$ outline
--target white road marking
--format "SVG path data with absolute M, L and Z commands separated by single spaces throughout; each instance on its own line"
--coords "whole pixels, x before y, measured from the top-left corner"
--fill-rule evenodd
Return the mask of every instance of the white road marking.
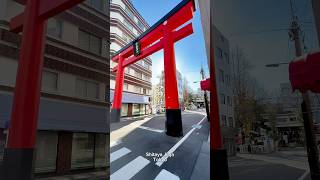
M 179 180 L 181 179 L 177 176 L 164 169 L 161 170 L 161 171 L 154 180 Z
M 121 140 L 116 140 L 118 141 L 111 141 L 110 144 L 110 148 L 114 146 L 119 145 L 121 142 Z
M 142 169 L 150 163 L 150 161 L 145 158 L 144 158 L 141 156 L 138 157 L 121 168 L 111 175 L 110 178 L 112 180 L 128 180 L 132 178 L 135 175 Z
M 112 153 L 111 152 L 110 159 L 110 163 L 118 159 L 127 154 L 131 152 L 132 151 L 128 149 L 124 147 L 125 148 L 122 148 Z
M 165 131 L 163 130 L 157 129 L 143 126 L 139 126 L 138 128 L 147 130 L 155 132 L 162 133 Z
M 170 155 L 173 153 L 174 153 L 175 150 L 187 139 L 196 128 L 192 128 L 181 140 L 177 143 L 163 156 L 162 157 L 161 159 L 157 161 L 156 165 L 160 167 L 167 159 L 169 156 Z M 202 120 L 197 123 L 196 125 L 200 125 L 206 118 L 206 115 Z
M 298 180 L 304 180 L 309 173 L 310 172 L 309 169 L 307 169 L 304 174 L 300 177 L 299 178 Z

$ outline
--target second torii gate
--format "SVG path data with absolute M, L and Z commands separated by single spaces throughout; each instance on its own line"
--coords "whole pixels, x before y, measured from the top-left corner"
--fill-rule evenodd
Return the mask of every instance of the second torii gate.
M 4 153 L 3 170 L 0 179 L 17 180 L 29 180 L 33 179 L 33 172 L 35 156 L 35 149 L 39 107 L 40 99 L 40 92 L 45 42 L 46 36 L 46 31 L 47 19 L 84 1 L 85 0 L 14 0 L 25 6 L 24 12 L 11 19 L 10 24 L 10 31 L 18 33 L 22 31 L 22 44 L 18 66 L 11 116 L 7 146 Z
M 173 9 L 148 30 L 132 42 L 117 52 L 111 59 L 119 64 L 112 70 L 117 73 L 116 75 L 116 81 L 114 97 L 114 101 L 112 107 L 111 117 L 112 121 L 120 121 L 122 99 L 122 95 L 124 79 L 124 69 L 128 66 L 162 49 L 164 52 L 164 67 L 165 89 L 166 120 L 166 135 L 178 137 L 183 135 L 182 126 L 181 111 L 179 103 L 176 73 L 176 67 L 174 49 L 174 43 L 193 33 L 192 22 L 181 28 L 179 27 L 181 26 L 193 18 L 193 13 L 195 10 L 194 0 L 184 0 Z

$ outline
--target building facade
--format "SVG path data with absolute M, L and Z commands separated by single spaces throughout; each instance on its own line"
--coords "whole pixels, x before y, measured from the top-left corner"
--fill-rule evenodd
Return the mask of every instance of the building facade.
M 218 96 L 219 104 L 220 124 L 222 127 L 222 134 L 224 146 L 228 150 L 228 154 L 231 155 L 235 153 L 235 142 L 236 130 L 234 116 L 233 93 L 232 78 L 231 80 L 232 74 L 232 64 L 230 58 L 230 51 L 229 42 L 221 32 L 215 27 L 213 28 L 214 38 L 214 44 L 216 75 L 216 79 Z
M 164 71 L 162 71 L 160 77 L 159 82 L 158 84 L 154 86 L 152 93 L 152 106 L 154 109 L 153 113 L 154 112 L 165 112 L 166 108 L 165 107 L 165 86 L 164 88 L 165 82 L 164 75 Z M 178 90 L 179 103 L 182 111 L 183 110 L 185 109 L 182 107 L 184 103 L 183 97 L 184 99 L 183 79 L 182 74 L 177 70 L 176 69 L 176 74 Z
M 44 65 L 42 76 L 42 82 L 36 149 L 35 173 L 54 173 L 63 174 L 75 170 L 106 168 L 108 159 L 109 147 L 109 104 L 107 100 L 109 95 L 105 93 L 109 85 L 109 66 L 110 62 L 109 47 L 109 2 L 101 0 L 88 0 L 48 20 L 47 31 L 47 39 L 45 48 Z M 23 11 L 24 7 L 12 0 L 0 0 L 0 126 L 0 162 L 3 157 L 3 152 L 6 142 L 7 130 L 10 125 L 11 109 L 15 84 L 21 41 L 21 35 L 9 32 L 9 20 Z
M 123 88 L 123 92 L 121 112 L 121 116 L 132 116 L 143 115 L 151 113 L 151 107 L 150 100 L 152 86 L 151 82 L 152 72 L 152 64 L 151 59 L 147 57 L 125 68 L 125 76 Z M 110 47 L 110 52 L 111 56 L 116 52 L 140 35 L 149 28 L 148 24 L 134 7 L 132 3 L 128 0 L 111 0 L 110 3 L 110 38 L 111 42 Z M 116 74 L 111 71 L 110 86 L 110 99 L 112 103 L 113 97 L 115 85 Z M 118 64 L 111 61 L 110 70 Z
M 197 1 L 200 11 L 201 15 L 201 19 L 205 41 L 208 60 L 208 67 L 210 67 L 210 38 L 211 38 L 210 34 L 213 33 L 213 39 L 215 59 L 215 66 L 218 96 L 219 103 L 220 123 L 221 128 L 224 147 L 227 149 L 229 155 L 234 155 L 236 151 L 236 147 L 235 146 L 237 130 L 235 126 L 234 112 L 233 101 L 233 93 L 231 73 L 232 73 L 232 65 L 230 62 L 230 51 L 229 42 L 227 38 L 219 31 L 215 25 L 211 26 L 209 22 L 210 22 L 210 8 L 213 2 L 208 0 L 202 1 Z

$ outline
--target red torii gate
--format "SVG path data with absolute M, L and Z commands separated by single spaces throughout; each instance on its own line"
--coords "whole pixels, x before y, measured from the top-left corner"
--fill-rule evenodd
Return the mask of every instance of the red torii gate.
M 112 70 L 117 72 L 116 77 L 116 82 L 114 96 L 114 101 L 112 107 L 111 117 L 113 121 L 120 121 L 122 99 L 122 95 L 124 79 L 124 69 L 128 66 L 162 49 L 164 50 L 164 66 L 165 88 L 166 119 L 166 134 L 172 136 L 178 137 L 183 135 L 182 127 L 181 112 L 179 104 L 178 92 L 176 74 L 176 67 L 174 51 L 174 43 L 193 33 L 192 22 L 182 28 L 178 28 L 193 18 L 193 13 L 195 10 L 195 5 L 193 0 L 184 0 L 173 9 L 148 30 L 132 42 L 117 52 L 112 58 L 113 61 L 118 62 L 118 65 Z
M 75 5 L 80 3 L 85 0 L 15 0 L 19 3 L 25 5 L 25 11 L 11 20 L 10 25 L 10 30 L 17 33 L 23 30 L 22 37 L 22 44 L 19 61 L 11 116 L 8 141 L 5 151 L 3 167 L 3 174 L 1 178 L 13 180 L 28 180 L 33 179 L 34 150 L 35 146 L 40 96 L 40 91 L 43 63 L 44 49 L 46 34 L 47 19 Z

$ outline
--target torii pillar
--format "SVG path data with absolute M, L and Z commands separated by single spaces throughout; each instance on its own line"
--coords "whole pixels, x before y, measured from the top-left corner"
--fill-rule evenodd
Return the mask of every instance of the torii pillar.
M 122 94 L 122 89 L 124 78 L 124 68 L 162 49 L 164 53 L 164 68 L 165 90 L 166 120 L 166 134 L 170 136 L 179 137 L 183 135 L 181 110 L 179 103 L 178 87 L 176 75 L 176 68 L 174 48 L 174 43 L 192 34 L 193 30 L 192 23 L 182 26 L 193 18 L 193 13 L 195 10 L 195 5 L 193 0 L 184 0 L 143 34 L 120 50 L 113 56 L 112 60 L 119 63 L 113 70 L 116 74 L 116 84 L 114 94 L 114 99 L 111 114 L 111 120 L 114 122 L 119 122 L 121 114 Z
M 85 0 L 16 0 L 25 6 L 25 11 L 21 14 L 13 18 L 10 23 L 10 30 L 17 33 L 23 30 L 22 37 L 22 44 L 18 66 L 11 116 L 7 146 L 5 150 L 3 166 L 3 174 L 1 175 L 1 179 L 10 180 L 29 180 L 33 179 L 34 162 L 35 158 L 35 148 L 38 120 L 38 116 L 41 84 L 43 64 L 43 60 L 46 35 L 46 29 L 47 19 Z

